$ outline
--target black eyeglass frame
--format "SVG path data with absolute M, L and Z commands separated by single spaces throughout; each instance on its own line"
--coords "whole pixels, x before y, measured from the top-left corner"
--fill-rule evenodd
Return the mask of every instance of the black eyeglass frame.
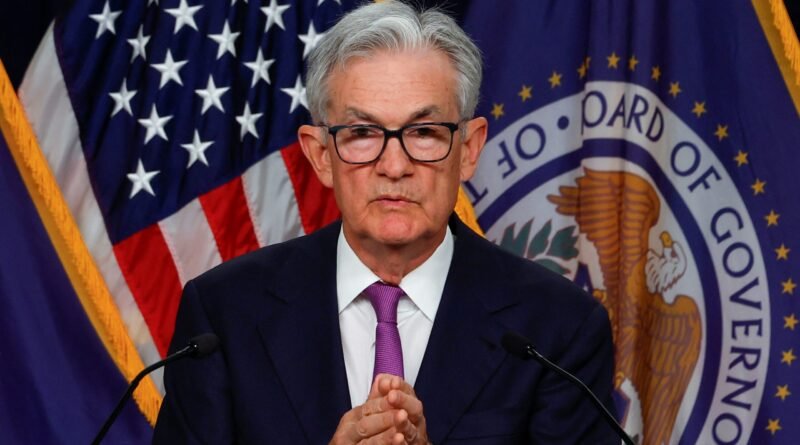
M 452 150 L 453 139 L 454 134 L 464 120 L 457 122 L 424 122 L 405 125 L 395 130 L 391 130 L 376 124 L 366 124 L 344 125 L 329 126 L 323 124 L 319 126 L 327 129 L 328 133 L 333 137 L 334 145 L 337 155 L 342 162 L 353 165 L 364 165 L 376 162 L 381 157 L 387 146 L 389 139 L 394 138 L 398 139 L 404 152 L 412 161 L 424 163 L 430 163 L 439 162 L 447 158 Z M 336 140 L 336 133 L 341 130 L 349 128 L 371 128 L 381 130 L 384 134 L 383 146 L 374 159 L 367 161 L 356 162 L 345 160 L 340 153 L 338 147 Z M 424 160 L 418 159 L 411 155 L 406 147 L 402 136 L 403 132 L 411 128 L 429 126 L 431 125 L 438 125 L 446 127 L 450 130 L 450 143 L 447 152 L 440 158 L 432 160 Z

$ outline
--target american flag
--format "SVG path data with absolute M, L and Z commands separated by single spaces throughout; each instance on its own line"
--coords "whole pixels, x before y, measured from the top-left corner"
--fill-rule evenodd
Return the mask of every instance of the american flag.
M 19 93 L 47 161 L 103 281 L 135 350 L 146 364 L 160 359 L 167 351 L 183 283 L 223 261 L 253 249 L 313 231 L 339 216 L 331 193 L 319 183 L 303 157 L 296 140 L 296 128 L 309 120 L 302 72 L 305 59 L 327 29 L 353 3 L 337 0 L 249 0 L 236 1 L 164 0 L 158 1 L 82 0 L 54 22 L 30 66 Z M 94 318 L 112 325 L 116 314 L 100 314 Z M 124 348 L 111 348 L 111 354 L 124 354 Z M 159 373 L 154 384 L 162 392 Z

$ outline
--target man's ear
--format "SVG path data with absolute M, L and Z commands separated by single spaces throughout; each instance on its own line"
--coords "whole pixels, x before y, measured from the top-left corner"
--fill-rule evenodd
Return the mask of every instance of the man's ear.
M 324 128 L 308 125 L 302 125 L 298 130 L 298 139 L 304 154 L 312 166 L 316 174 L 323 185 L 329 188 L 333 186 L 331 159 L 330 152 L 326 143 L 327 136 L 324 132 Z
M 488 132 L 488 121 L 483 117 L 478 117 L 465 122 L 466 128 L 464 137 L 462 140 L 461 160 L 460 171 L 460 179 L 462 182 L 470 179 L 475 172 L 480 155 L 485 144 Z

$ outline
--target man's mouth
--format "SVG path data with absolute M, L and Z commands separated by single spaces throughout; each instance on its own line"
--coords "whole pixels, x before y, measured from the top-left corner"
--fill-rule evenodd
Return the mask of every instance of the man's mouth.
M 412 201 L 406 197 L 399 195 L 379 195 L 375 200 L 375 201 L 384 205 L 395 206 L 401 206 L 406 205 L 411 203 Z

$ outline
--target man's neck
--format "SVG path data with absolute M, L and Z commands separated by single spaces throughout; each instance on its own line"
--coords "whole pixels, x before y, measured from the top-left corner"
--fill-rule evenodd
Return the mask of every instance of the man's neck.
M 445 226 L 440 232 L 429 237 L 416 240 L 411 244 L 391 245 L 382 244 L 371 239 L 352 234 L 344 225 L 343 231 L 348 243 L 353 251 L 364 264 L 384 282 L 397 285 L 409 273 L 426 261 L 436 250 L 443 241 L 447 227 Z

